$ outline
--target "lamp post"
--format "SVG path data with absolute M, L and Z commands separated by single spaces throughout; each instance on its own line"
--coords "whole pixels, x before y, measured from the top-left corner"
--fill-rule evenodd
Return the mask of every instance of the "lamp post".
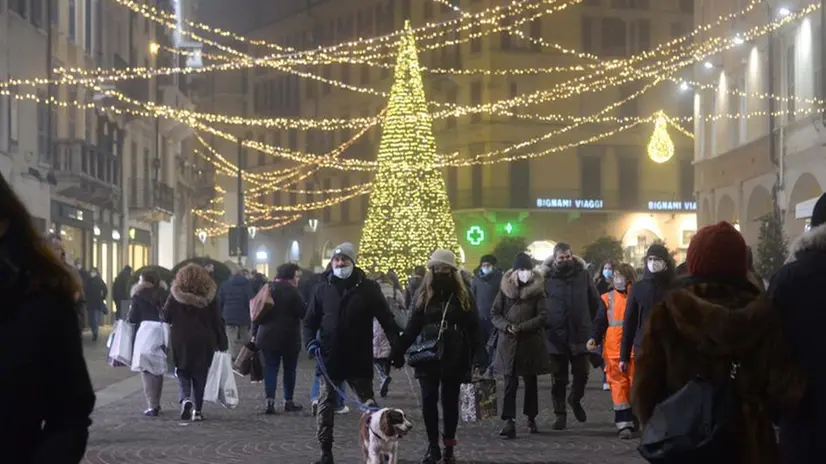
M 239 137 L 237 145 L 237 155 L 238 159 L 237 168 L 237 195 L 238 199 L 237 208 L 237 226 L 243 233 L 245 218 L 244 203 L 243 180 L 243 172 L 246 163 L 245 156 L 245 151 L 243 145 L 244 139 Z M 238 253 L 238 262 L 239 266 L 242 266 L 242 253 Z M 254 235 L 254 232 L 249 231 L 250 235 Z

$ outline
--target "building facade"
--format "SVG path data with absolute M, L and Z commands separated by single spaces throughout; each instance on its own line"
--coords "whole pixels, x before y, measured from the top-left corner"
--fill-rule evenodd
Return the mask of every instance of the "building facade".
M 198 199 L 202 167 L 194 159 L 190 141 L 191 131 L 179 122 L 100 110 L 102 106 L 117 107 L 121 103 L 86 86 L 64 84 L 10 87 L 11 95 L 34 94 L 37 100 L 0 97 L 0 171 L 22 197 L 42 232 L 61 234 L 69 261 L 80 263 L 85 269 L 96 267 L 108 285 L 127 263 L 135 269 L 154 263 L 169 267 L 194 254 L 195 237 L 191 211 Z M 171 65 L 177 54 L 162 54 L 162 49 L 175 47 L 174 36 L 159 26 L 113 2 L 101 0 L 24 0 L 0 3 L 0 80 L 44 78 L 50 75 L 60 78 L 59 68 L 127 68 Z M 189 107 L 189 77 L 175 76 L 168 78 L 123 80 L 109 87 L 141 102 L 156 102 L 179 108 Z M 157 6 L 170 11 L 183 8 L 181 2 L 160 2 Z M 63 104 L 48 105 L 49 97 Z
M 824 40 L 821 11 L 815 10 L 812 14 L 794 20 L 777 31 L 752 42 L 747 41 L 698 65 L 695 70 L 695 79 L 704 85 L 695 91 L 695 173 L 700 225 L 723 220 L 738 224 L 748 243 L 753 246 L 757 244 L 761 217 L 771 213 L 776 203 L 782 216 L 786 233 L 791 239 L 804 232 L 814 199 L 822 194 L 826 181 L 826 130 L 822 113 L 824 92 L 822 55 Z M 752 27 L 779 19 L 808 5 L 800 0 L 762 6 L 736 20 L 707 32 L 697 38 L 713 36 L 732 37 Z M 713 22 L 718 16 L 743 8 L 742 2 L 697 0 L 695 14 L 697 24 Z M 748 115 L 753 117 L 721 117 L 733 114 Z
M 504 236 L 525 236 L 536 258 L 545 258 L 555 243 L 565 241 L 579 249 L 605 235 L 620 238 L 630 260 L 640 260 L 647 246 L 658 240 L 684 251 L 696 227 L 691 140 L 671 131 L 676 148 L 675 158 L 659 165 L 648 158 L 645 150 L 654 127 L 647 123 L 591 143 L 582 143 L 631 120 L 649 117 L 661 109 L 672 117 L 691 116 L 692 98 L 672 83 L 663 83 L 608 111 L 602 110 L 644 88 L 648 81 L 639 80 L 525 105 L 514 105 L 510 114 L 475 113 L 435 119 L 434 131 L 439 151 L 465 159 L 500 150 L 505 154 L 484 156 L 480 159 L 527 157 L 522 160 L 446 168 L 445 177 L 466 262 L 472 266 Z M 576 6 L 523 23 L 509 30 L 483 34 L 489 28 L 508 26 L 529 15 L 511 15 L 500 24 L 433 29 L 418 40 L 427 99 L 442 105 L 475 106 L 541 94 L 545 90 L 580 77 L 586 72 L 569 69 L 579 65 L 593 65 L 596 61 L 561 52 L 559 47 L 607 60 L 630 57 L 692 30 L 693 2 L 679 0 L 658 1 L 588 0 Z M 295 70 L 323 77 L 323 81 L 263 67 L 219 78 L 239 98 L 209 107 L 214 111 L 253 117 L 318 119 L 368 117 L 379 114 L 386 107 L 386 97 L 352 87 L 388 92 L 392 83 L 395 47 L 378 48 L 372 65 L 345 63 L 297 66 Z M 464 0 L 456 3 L 462 13 L 434 0 L 278 2 L 273 8 L 275 20 L 248 33 L 249 38 L 269 41 L 300 50 L 388 34 L 400 29 L 408 18 L 414 27 L 445 21 L 501 4 L 487 0 Z M 358 243 L 370 198 L 365 195 L 308 213 L 298 223 L 269 232 L 258 232 L 250 253 L 254 260 L 258 251 L 272 266 L 297 255 L 303 264 L 323 262 L 336 244 L 345 240 Z M 289 207 L 342 195 L 331 191 L 370 182 L 370 173 L 325 169 L 282 191 L 263 191 L 257 202 Z M 228 128 L 242 137 L 303 152 L 324 154 L 349 141 L 357 131 L 345 129 L 336 131 L 239 128 Z M 348 146 L 342 157 L 375 160 L 381 136 L 381 128 L 374 128 Z M 246 166 L 254 173 L 295 166 L 289 161 L 249 149 Z M 235 180 L 226 175 L 225 220 L 235 224 Z M 226 158 L 235 160 L 236 146 L 217 139 L 215 146 Z M 507 73 L 507 69 L 542 68 L 530 73 Z M 574 125 L 571 118 L 593 117 L 593 122 Z M 212 253 L 220 254 L 225 248 L 218 238 Z M 250 49 L 262 56 L 274 51 Z M 533 143 L 513 148 L 527 139 Z M 537 1 L 538 11 L 548 7 Z M 459 44 L 442 46 L 457 39 Z

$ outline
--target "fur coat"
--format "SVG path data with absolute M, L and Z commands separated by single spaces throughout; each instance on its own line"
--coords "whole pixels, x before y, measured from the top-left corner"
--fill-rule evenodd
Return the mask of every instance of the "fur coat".
M 527 284 L 520 286 L 515 271 L 511 270 L 503 275 L 500 285 L 500 290 L 494 300 L 491 311 L 491 321 L 499 332 L 499 336 L 495 356 L 495 370 L 506 375 L 542 375 L 551 372 L 551 362 L 546 347 L 544 328 L 548 319 L 548 310 L 544 279 L 536 270 Z M 518 333 L 512 334 L 506 329 L 512 325 Z
M 778 462 L 778 450 L 772 422 L 781 411 L 794 407 L 801 397 L 804 387 L 802 377 L 794 365 L 789 345 L 781 326 L 779 313 L 769 300 L 745 279 L 726 281 L 690 278 L 681 281 L 682 287 L 674 290 L 653 308 L 644 330 L 642 354 L 638 355 L 631 403 L 640 422 L 645 425 L 651 417 L 654 407 L 698 375 L 714 379 L 724 379 L 729 375 L 732 361 L 740 362 L 734 390 L 740 403 L 735 414 L 734 435 L 725 456 L 735 457 L 725 462 L 757 464 Z
M 162 320 L 171 325 L 170 342 L 175 368 L 195 371 L 208 370 L 215 351 L 227 351 L 228 343 L 222 317 L 215 301 L 216 284 L 207 271 L 192 263 L 179 271 L 171 287 L 171 295 L 167 300 L 161 315 Z

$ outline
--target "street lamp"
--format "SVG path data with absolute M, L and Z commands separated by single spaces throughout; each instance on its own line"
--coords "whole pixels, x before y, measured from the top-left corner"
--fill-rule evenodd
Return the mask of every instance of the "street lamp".
M 791 13 L 790 9 L 786 7 L 781 7 L 778 11 L 779 16 L 782 17 L 786 17 L 790 15 Z

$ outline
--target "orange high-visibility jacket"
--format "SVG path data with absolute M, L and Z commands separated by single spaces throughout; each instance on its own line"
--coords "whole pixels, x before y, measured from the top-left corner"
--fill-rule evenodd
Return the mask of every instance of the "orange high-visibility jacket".
M 620 358 L 620 349 L 622 341 L 623 323 L 627 302 L 628 294 L 630 291 L 630 284 L 626 293 L 622 293 L 612 290 L 602 295 L 602 299 L 607 311 L 607 328 L 603 343 L 603 358 Z

